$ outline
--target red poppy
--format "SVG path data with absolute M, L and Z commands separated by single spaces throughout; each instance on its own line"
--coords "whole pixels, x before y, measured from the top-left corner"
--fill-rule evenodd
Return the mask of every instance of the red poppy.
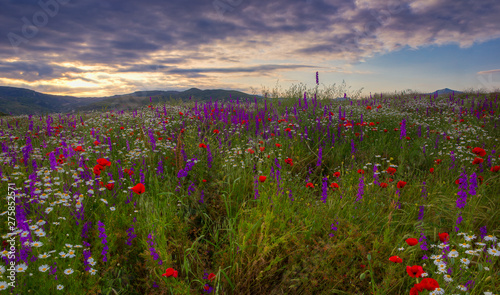
M 141 194 L 145 192 L 145 187 L 142 183 L 138 183 L 138 184 L 131 188 L 132 191 L 140 195 Z
M 419 295 L 419 292 L 422 292 L 424 290 L 423 286 L 422 286 L 419 284 L 415 284 L 410 290 L 410 295 Z
M 389 185 L 386 183 L 380 183 L 380 187 L 383 188 L 385 188 Z
M 213 133 L 218 134 L 219 134 L 219 130 L 217 129 L 216 128 L 213 132 Z
M 126 168 L 122 170 L 124 171 L 122 172 L 129 174 L 129 176 L 133 175 L 134 173 L 135 172 L 127 168 Z
M 357 137 L 361 134 L 357 132 L 355 134 L 356 138 Z
M 205 179 L 201 180 L 204 182 L 207 182 L 207 180 Z
M 479 156 L 484 157 L 486 155 L 486 151 L 484 149 L 477 147 L 476 147 L 471 151 L 475 154 Z
M 407 273 L 411 276 L 410 277 L 416 278 L 421 277 L 422 273 L 424 273 L 423 269 L 421 266 L 415 265 L 413 266 L 407 266 L 406 269 Z
M 289 128 L 287 128 L 283 131 L 290 132 L 291 132 L 291 129 Z
M 418 240 L 415 238 L 408 238 L 406 241 L 406 243 L 410 246 L 414 246 L 418 244 Z
M 164 274 L 162 274 L 162 276 L 167 277 L 174 276 L 172 277 L 177 278 L 178 276 L 178 271 L 177 271 L 172 268 L 168 268 L 168 270 L 167 268 Z
M 425 278 L 420 282 L 420 286 L 421 286 L 425 289 L 429 291 L 433 291 L 437 288 L 439 288 L 439 284 L 438 283 L 435 279 L 429 278 Z
M 79 152 L 81 152 L 86 151 L 81 147 L 83 146 L 76 146 L 78 147 L 74 148 L 73 147 L 74 151 Z
M 206 144 L 202 143 L 200 143 L 199 146 L 201 148 L 207 148 Z
M 498 165 L 491 167 L 490 171 L 493 172 L 498 172 L 500 170 L 500 166 Z
M 114 187 L 114 183 L 109 183 L 104 186 L 109 190 L 112 190 Z
M 293 166 L 293 160 L 291 158 L 287 158 L 286 160 L 285 158 L 285 163 L 291 165 L 289 166 Z
M 389 173 L 392 177 L 396 172 L 397 170 L 395 168 L 391 167 L 389 167 L 388 169 L 387 167 L 387 171 L 386 169 L 387 173 Z
M 390 179 L 389 177 L 388 182 L 393 182 L 395 180 L 391 178 Z
M 386 129 L 382 130 L 385 132 L 388 132 L 388 130 Z
M 96 165 L 95 167 L 94 165 L 93 172 L 94 174 L 98 176 L 101 174 L 101 169 L 100 169 L 97 167 L 101 165 Z
M 402 263 L 402 259 L 398 256 L 392 256 L 388 259 L 392 262 L 397 263 Z
M 256 153 L 251 149 L 246 150 L 251 154 L 252 154 Z
M 377 108 L 382 108 L 382 106 L 380 105 L 378 105 Z
M 208 280 L 212 280 L 217 276 L 213 273 L 210 273 L 207 278 Z
M 407 136 L 406 138 L 407 140 L 411 140 L 411 138 Z
M 339 185 L 336 183 L 331 183 L 331 185 L 330 186 L 335 189 L 335 188 L 339 188 Z
M 437 164 L 439 164 L 443 161 L 440 159 L 436 159 L 435 162 Z
M 434 173 L 434 168 L 430 168 L 429 172 L 430 170 L 430 173 Z
M 476 157 L 473 161 L 472 164 L 475 165 L 482 163 L 483 163 L 484 160 L 481 158 Z
M 314 188 L 314 184 L 309 182 L 306 184 L 306 187 Z
M 362 169 L 359 169 L 357 172 L 358 173 L 363 174 L 366 172 Z
M 265 149 L 265 147 L 259 147 L 259 149 L 262 153 Z
M 97 163 L 102 166 L 111 166 L 111 162 L 106 159 L 102 158 L 98 159 L 97 158 Z
M 181 112 L 179 112 L 179 114 L 180 116 L 185 115 Z
M 367 110 L 371 110 L 373 108 L 371 106 L 367 106 L 366 108 Z
M 259 176 L 259 180 L 260 182 L 264 182 L 267 178 L 267 176 Z
M 120 127 L 121 130 L 125 130 L 124 129 L 123 125 L 122 127 Z
M 404 187 L 407 183 L 407 182 L 402 181 L 398 181 L 397 186 L 398 189 L 400 189 Z
M 281 146 L 282 145 L 278 143 L 274 144 L 276 145 L 276 147 L 280 148 Z
M 95 144 L 96 146 L 100 144 L 101 143 L 97 140 L 95 140 L 94 142 L 94 146 Z
M 333 176 L 337 177 L 337 178 L 341 176 L 341 173 L 339 172 L 334 172 Z
M 437 234 L 439 235 L 439 238 L 441 242 L 445 242 L 449 241 L 449 234 L 445 232 Z

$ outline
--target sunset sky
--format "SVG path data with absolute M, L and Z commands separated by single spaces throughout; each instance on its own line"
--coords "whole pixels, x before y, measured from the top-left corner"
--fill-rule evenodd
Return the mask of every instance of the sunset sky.
M 364 88 L 363 93 L 391 92 L 409 89 L 428 92 L 446 87 L 458 90 L 483 88 L 489 90 L 500 88 L 500 0 L 356 0 L 352 1 L 336 0 L 177 0 L 173 1 L 159 0 L 0 0 L 0 86 L 21 87 L 52 94 L 83 96 L 103 96 L 129 93 L 140 90 L 184 90 L 194 87 L 202 89 L 233 89 L 251 93 L 250 87 L 256 88 L 259 94 L 262 85 L 271 88 L 279 81 L 282 89 L 301 82 L 311 87 L 315 84 L 315 72 L 319 72 L 320 84 L 339 84 L 344 80 L 354 89 Z

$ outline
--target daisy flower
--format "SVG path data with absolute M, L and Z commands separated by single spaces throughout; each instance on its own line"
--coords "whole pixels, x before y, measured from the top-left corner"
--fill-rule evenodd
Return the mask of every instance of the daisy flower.
M 470 262 L 467 258 L 461 258 L 460 260 L 462 264 L 468 265 Z
M 39 241 L 35 241 L 37 242 L 32 242 L 31 245 L 33 247 L 39 247 L 43 246 L 43 243 Z
M 432 295 L 439 295 L 444 294 L 444 289 L 437 287 L 439 288 L 437 288 L 432 292 L 428 294 Z
M 57 284 L 57 290 L 61 290 L 64 289 L 64 286 L 59 284 L 58 286 Z
M 477 237 L 474 235 L 467 235 L 463 237 L 466 239 L 464 240 L 469 241 L 473 240 Z
M 92 268 L 89 270 L 89 272 L 91 275 L 95 275 L 97 272 L 98 271 Z
M 454 258 L 454 257 L 458 257 L 459 255 L 458 251 L 457 251 L 454 249 L 452 250 L 448 253 L 448 256 Z
M 3 281 L 1 281 L 0 284 L 0 290 L 5 290 L 9 287 L 8 286 L 7 282 Z
M 40 272 L 47 272 L 45 271 L 49 270 L 49 266 L 47 265 L 40 265 L 42 266 L 38 266 L 40 267 L 38 268 Z
M 496 242 L 497 240 L 496 236 L 490 235 L 486 236 L 484 238 L 485 241 L 491 241 Z
M 467 288 L 463 285 L 459 285 L 457 288 L 462 291 L 467 291 Z
M 4 266 L 0 266 L 0 273 L 3 273 L 1 274 L 5 273 L 6 270 Z
M 490 248 L 487 250 L 490 255 L 496 256 L 500 256 L 500 251 L 497 250 L 493 248 Z
M 449 274 L 445 274 L 444 276 L 444 280 L 447 282 L 452 282 L 453 280 L 453 279 Z
M 458 244 L 463 248 L 470 248 L 471 246 L 469 244 L 465 243 L 460 243 L 462 244 Z
M 23 263 L 24 264 L 20 264 L 16 266 L 16 271 L 19 272 L 25 272 L 26 268 L 27 270 L 27 265 Z
M 70 268 L 65 270 L 64 269 L 64 273 L 67 275 L 71 274 L 75 271 L 74 270 Z
M 40 259 L 45 259 L 51 256 L 50 254 L 44 253 L 43 254 L 39 254 L 38 257 Z

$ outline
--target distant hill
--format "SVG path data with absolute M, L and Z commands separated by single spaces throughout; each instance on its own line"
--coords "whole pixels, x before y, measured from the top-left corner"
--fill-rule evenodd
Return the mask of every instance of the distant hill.
M 257 97 L 239 91 L 218 89 L 214 90 L 202 90 L 194 88 L 184 91 L 163 91 L 159 90 L 149 91 L 138 91 L 130 94 L 109 96 L 110 97 L 84 97 L 62 96 L 46 94 L 23 88 L 0 86 L 0 113 L 16 115 L 25 114 L 66 113 L 76 111 L 84 111 L 108 109 L 109 110 L 128 110 L 135 109 L 150 103 L 150 96 L 153 103 L 160 102 L 165 102 L 186 101 L 190 99 L 201 101 L 210 99 L 215 100 L 222 100 L 252 98 Z
M 427 93 L 427 95 L 431 95 L 436 93 L 436 91 L 438 95 L 448 94 L 452 94 L 454 92 L 455 94 L 459 94 L 463 93 L 461 91 L 453 90 L 448 88 L 444 88 L 444 89 L 437 90 L 433 92 L 429 93 Z
M 22 114 L 33 114 L 52 113 L 57 112 L 64 113 L 73 111 L 79 107 L 99 100 L 101 98 L 81 98 L 70 96 L 62 96 L 46 94 L 27 89 L 11 87 L 0 86 L 0 113 L 17 115 Z

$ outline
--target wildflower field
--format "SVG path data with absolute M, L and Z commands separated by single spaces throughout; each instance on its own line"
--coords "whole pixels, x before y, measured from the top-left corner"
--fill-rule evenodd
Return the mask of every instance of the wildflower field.
M 500 113 L 498 93 L 470 93 L 443 95 L 377 95 L 362 99 L 338 101 L 307 92 L 300 96 L 248 100 L 164 102 L 151 100 L 149 105 L 137 110 L 8 117 L 0 118 L 2 200 L 0 211 L 2 239 L 0 293 L 25 294 L 442 294 L 498 294 L 500 289 L 499 247 L 500 217 Z

